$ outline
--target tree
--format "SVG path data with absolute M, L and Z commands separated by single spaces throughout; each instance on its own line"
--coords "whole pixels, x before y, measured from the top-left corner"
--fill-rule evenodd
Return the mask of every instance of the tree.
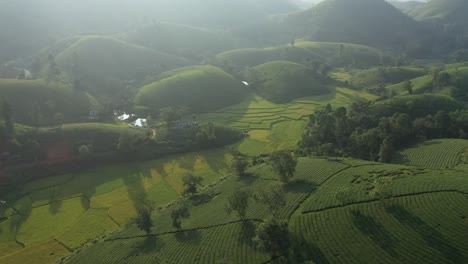
M 257 194 L 253 198 L 258 202 L 262 203 L 267 209 L 274 217 L 278 217 L 281 210 L 285 205 L 286 207 L 286 197 L 283 188 L 279 185 L 273 185 L 266 189 L 262 190 Z
M 393 140 L 391 136 L 387 136 L 384 140 L 380 147 L 379 156 L 379 162 L 386 163 L 391 163 L 393 159 L 393 154 L 395 150 L 393 144 Z
M 411 80 L 406 80 L 408 81 L 405 81 L 403 86 L 404 90 L 406 90 L 410 95 L 413 94 L 413 86 Z
M 182 226 L 181 219 L 190 217 L 190 212 L 189 214 L 188 206 L 185 204 L 184 204 L 179 207 L 173 209 L 171 213 L 172 222 L 172 226 L 178 230 L 180 230 Z
M 126 154 L 131 153 L 135 151 L 135 136 L 129 133 L 130 132 L 125 132 L 120 135 L 119 140 L 117 146 L 117 151 L 121 153 Z
M 78 150 L 79 154 L 81 158 L 85 159 L 89 158 L 92 153 L 92 145 L 81 145 Z
M 168 128 L 172 127 L 176 122 L 181 120 L 181 116 L 178 110 L 179 109 L 177 109 L 173 107 L 168 107 L 160 110 L 160 117 L 166 124 Z
M 39 76 L 41 68 L 41 62 L 39 57 L 37 56 L 35 56 L 33 60 L 31 65 L 31 69 L 32 77 L 35 79 Z
M 48 63 L 47 76 L 46 81 L 47 85 L 51 82 L 56 80 L 60 74 L 60 71 L 55 60 L 55 57 L 50 53 L 48 57 Z
M 290 42 L 290 44 L 293 48 L 295 45 L 295 40 L 293 37 Z
M 297 159 L 293 157 L 291 153 L 287 151 L 280 151 L 273 153 L 270 157 L 270 163 L 273 168 L 273 169 L 280 178 L 280 180 L 284 183 L 288 182 L 290 178 L 292 178 L 293 177 L 296 170 L 297 163 Z
M 278 220 L 274 218 L 269 218 L 263 223 L 258 226 L 256 230 L 256 235 L 254 239 L 260 249 L 270 253 L 271 257 L 275 258 L 279 256 L 288 252 L 291 245 L 291 240 L 290 235 L 288 229 L 288 224 L 286 221 Z
M 7 100 L 3 100 L 1 107 L 1 111 L 0 113 L 2 117 L 4 124 L 4 129 L 6 137 L 6 139 L 10 139 L 14 137 L 15 131 L 15 125 L 13 119 L 13 112 L 11 108 L 10 104 Z
M 240 177 L 245 175 L 245 171 L 248 165 L 248 163 L 245 156 L 240 152 L 237 150 L 232 150 L 231 153 L 231 155 L 233 159 L 232 166 L 231 164 L 232 169 L 236 175 Z
M 373 196 L 381 201 L 385 201 L 387 199 L 393 197 L 392 182 L 393 179 L 389 177 L 379 177 L 374 181 L 374 185 Z
M 61 126 L 63 125 L 64 116 L 60 113 L 56 113 L 54 116 L 54 120 Z
M 241 220 L 245 220 L 246 213 L 249 206 L 249 202 L 251 195 L 249 191 L 238 188 L 236 188 L 232 194 L 228 197 L 228 203 L 226 209 L 226 213 L 231 214 L 234 210 L 238 216 Z
M 201 183 L 203 180 L 203 178 L 198 176 L 196 176 L 189 174 L 190 175 L 186 175 L 182 178 L 184 189 L 183 194 L 186 195 L 193 194 L 197 192 L 197 185 Z
M 26 72 L 23 68 L 21 71 L 20 69 L 20 72 L 17 77 L 18 80 L 25 80 L 26 78 Z
M 351 188 L 347 187 L 340 187 L 335 191 L 333 192 L 333 196 L 343 205 L 350 204 L 354 202 L 355 200 L 354 194 Z
M 137 217 L 135 220 L 138 227 L 139 228 L 144 231 L 145 231 L 148 236 L 151 231 L 152 226 L 153 228 L 153 223 L 151 219 L 152 211 L 150 208 L 143 207 L 139 209 Z

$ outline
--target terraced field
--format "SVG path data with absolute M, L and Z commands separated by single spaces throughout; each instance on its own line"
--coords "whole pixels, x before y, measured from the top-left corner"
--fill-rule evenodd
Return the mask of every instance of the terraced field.
M 371 100 L 375 98 L 373 95 L 338 87 L 328 94 L 320 96 L 306 97 L 298 99 L 286 104 L 275 104 L 257 96 L 252 96 L 239 104 L 213 113 L 201 115 L 199 120 L 231 126 L 248 132 L 249 136 L 239 146 L 239 150 L 244 153 L 255 155 L 272 152 L 278 149 L 282 149 L 294 146 L 301 137 L 304 125 L 309 115 L 313 114 L 315 110 L 330 103 L 334 107 L 346 106 L 359 98 Z
M 388 165 L 347 159 L 339 161 L 309 158 L 300 158 L 296 174 L 296 180 L 284 187 L 288 202 L 281 212 L 281 218 L 290 220 L 290 229 L 295 241 L 290 253 L 305 262 L 311 260 L 317 263 L 422 263 L 465 263 L 468 259 L 468 242 L 465 237 L 468 232 L 468 179 L 466 170 L 451 170 L 443 171 L 400 165 Z M 133 225 L 73 257 L 69 263 L 152 263 L 156 261 L 163 263 L 268 263 L 268 257 L 252 243 L 253 229 L 269 215 L 262 206 L 252 200 L 247 215 L 248 221 L 242 224 L 237 219 L 224 211 L 223 205 L 234 187 L 248 188 L 253 192 L 277 181 L 268 165 L 262 164 L 248 170 L 253 176 L 241 179 L 228 177 L 204 190 L 199 197 L 193 199 L 190 208 L 191 217 L 183 222 L 183 230 L 177 231 L 172 228 L 168 210 L 161 211 L 155 218 L 156 226 L 148 238 Z M 389 198 L 381 200 L 372 195 L 376 179 L 380 178 L 390 179 Z M 334 191 L 342 187 L 351 188 L 355 197 L 348 203 L 343 203 L 335 198 Z M 205 197 L 200 203 L 200 197 Z
M 438 139 L 425 142 L 415 147 L 407 149 L 401 152 L 398 162 L 399 163 L 410 165 L 436 169 L 443 169 L 452 168 L 460 164 L 467 163 L 466 155 L 468 148 L 468 143 L 466 140 L 448 139 Z
M 95 238 L 107 234 L 120 228 L 129 222 L 136 214 L 136 208 L 143 202 L 151 201 L 158 207 L 178 198 L 183 189 L 181 180 L 183 176 L 190 173 L 204 177 L 204 184 L 213 182 L 221 176 L 227 173 L 227 158 L 223 149 L 218 149 L 204 152 L 192 153 L 176 156 L 154 161 L 104 167 L 67 175 L 46 178 L 28 183 L 10 209 L 0 208 L 0 263 L 26 263 L 17 261 L 38 253 L 37 263 L 45 263 L 52 262 L 70 251 Z

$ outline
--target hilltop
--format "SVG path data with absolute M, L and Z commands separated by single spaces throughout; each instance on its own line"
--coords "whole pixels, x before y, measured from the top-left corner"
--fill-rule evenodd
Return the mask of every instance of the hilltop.
M 252 80 L 251 85 L 255 89 L 257 94 L 275 103 L 285 103 L 300 97 L 325 94 L 330 92 L 329 79 L 300 64 L 283 61 L 274 61 L 256 66 L 250 70 L 250 75 Z
M 223 108 L 241 101 L 247 92 L 247 88 L 239 81 L 232 76 L 220 69 L 212 66 L 194 66 L 175 70 L 165 73 L 160 76 L 160 80 L 145 86 L 141 88 L 135 98 L 135 104 L 147 107 L 155 111 L 167 107 L 188 107 L 192 113 L 206 112 Z M 205 103 L 210 101 L 210 105 Z

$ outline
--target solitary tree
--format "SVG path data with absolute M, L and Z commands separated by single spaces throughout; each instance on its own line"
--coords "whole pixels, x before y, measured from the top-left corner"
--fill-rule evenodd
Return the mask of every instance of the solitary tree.
M 393 145 L 393 141 L 390 135 L 387 137 L 386 137 L 380 147 L 379 156 L 379 162 L 386 163 L 391 163 L 393 159 L 393 155 L 395 150 Z
M 236 188 L 232 194 L 228 197 L 228 202 L 226 210 L 227 213 L 230 214 L 234 211 L 238 216 L 241 220 L 245 220 L 246 213 L 249 206 L 249 202 L 251 195 L 249 191 L 238 188 Z
M 406 80 L 403 86 L 403 88 L 411 95 L 413 92 L 413 86 L 411 80 Z
M 56 113 L 54 116 L 54 120 L 59 124 L 60 124 L 61 127 L 63 124 L 64 117 L 63 114 L 59 113 Z
M 92 152 L 92 146 L 88 145 L 81 145 L 78 150 L 79 154 L 81 158 L 85 159 L 89 158 Z
M 353 203 L 355 199 L 353 191 L 348 187 L 341 187 L 339 188 L 333 192 L 333 196 L 343 205 Z
M 172 226 L 178 230 L 180 230 L 182 226 L 181 219 L 190 217 L 190 213 L 189 212 L 188 207 L 185 203 L 181 206 L 173 209 L 171 213 L 172 222 Z
M 135 151 L 135 136 L 127 132 L 125 132 L 120 135 L 119 140 L 117 146 L 117 151 L 121 153 L 126 154 L 131 153 Z
M 7 139 L 13 138 L 15 133 L 15 127 L 13 119 L 13 113 L 10 104 L 7 100 L 3 100 L 1 107 L 1 111 L 0 113 L 2 117 L 4 124 L 3 123 L 4 127 L 5 134 Z
M 296 170 L 297 162 L 296 158 L 294 158 L 290 152 L 286 151 L 280 151 L 273 153 L 270 157 L 270 163 L 274 170 L 280 178 L 280 180 L 284 183 L 288 183 L 289 179 L 293 177 Z
M 380 201 L 384 201 L 389 198 L 393 197 L 392 182 L 392 178 L 386 177 L 378 177 L 374 182 L 374 188 L 373 193 L 374 197 L 380 200 Z
M 188 195 L 193 194 L 197 192 L 197 185 L 201 183 L 203 179 L 203 178 L 189 174 L 190 175 L 185 175 L 182 179 L 184 187 L 183 195 Z
M 286 204 L 286 197 L 283 188 L 279 185 L 273 185 L 268 188 L 261 191 L 257 194 L 254 197 L 255 200 L 263 204 L 267 209 L 274 217 L 278 217 L 281 210 Z
M 174 124 L 176 122 L 181 120 L 181 117 L 179 112 L 178 109 L 177 109 L 173 107 L 168 107 L 160 110 L 160 117 L 166 124 L 168 128 L 172 127 Z
M 151 219 L 152 211 L 151 209 L 144 207 L 143 207 L 139 209 L 138 214 L 136 219 L 136 223 L 138 227 L 142 230 L 146 232 L 147 236 L 151 231 L 152 226 L 153 228 L 153 223 Z
M 232 167 L 232 169 L 237 176 L 241 176 L 245 175 L 245 171 L 248 165 L 248 163 L 245 156 L 240 152 L 237 150 L 232 150 L 231 153 L 233 159 L 231 167 Z
M 254 240 L 258 244 L 259 248 L 271 254 L 271 258 L 275 258 L 283 254 L 287 253 L 291 245 L 291 240 L 290 235 L 288 229 L 288 223 L 285 221 L 278 220 L 274 218 L 269 218 L 265 222 L 258 226 Z

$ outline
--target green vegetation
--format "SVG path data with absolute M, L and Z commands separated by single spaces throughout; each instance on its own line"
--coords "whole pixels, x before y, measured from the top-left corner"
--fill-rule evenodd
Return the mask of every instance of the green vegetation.
M 302 65 L 294 63 L 282 61 L 276 61 L 256 66 L 250 70 L 250 82 L 256 91 L 257 94 L 275 103 L 283 103 L 291 101 L 293 99 L 306 96 L 321 95 L 329 92 L 328 81 L 325 77 Z
M 427 74 L 424 70 L 420 68 L 400 67 L 390 67 L 388 68 L 382 67 L 359 71 L 358 71 L 352 75 L 352 77 L 349 81 L 351 85 L 362 88 L 376 88 L 383 84 L 385 86 L 393 84 L 397 84 L 409 79 L 413 79 Z
M 88 81 L 88 85 L 92 87 L 95 80 L 104 79 L 115 79 L 128 81 L 135 80 L 142 80 L 146 75 L 151 74 L 159 73 L 190 64 L 186 60 L 176 56 L 160 52 L 147 48 L 133 44 L 124 42 L 115 38 L 99 36 L 84 36 L 61 52 L 55 55 L 57 64 L 74 77 L 84 81 Z M 94 89 L 94 93 L 100 93 L 99 89 Z
M 423 117 L 428 115 L 437 113 L 437 111 L 444 111 L 448 112 L 466 108 L 463 104 L 451 97 L 443 95 L 431 94 L 424 94 L 420 95 L 397 96 L 386 100 L 380 101 L 371 106 L 372 111 L 377 117 L 390 116 L 394 113 L 405 113 L 414 117 Z
M 361 45 L 345 43 L 317 42 L 310 42 L 302 40 L 295 42 L 294 46 L 283 47 L 257 48 L 240 49 L 227 51 L 217 55 L 215 63 L 229 72 L 234 73 L 240 73 L 247 68 L 273 61 L 287 61 L 294 62 L 318 69 L 323 63 L 335 67 L 345 67 L 350 66 L 361 67 L 381 65 L 390 62 L 390 57 L 377 49 Z
M 14 119 L 18 122 L 36 126 L 47 124 L 55 124 L 56 122 L 53 117 L 58 113 L 62 114 L 65 122 L 77 122 L 88 118 L 89 110 L 101 111 L 102 107 L 94 98 L 85 92 L 72 90 L 67 84 L 56 82 L 51 83 L 47 85 L 44 81 L 18 80 L 0 79 L 0 97 L 6 98 L 9 102 L 13 111 Z
M 463 154 L 468 148 L 468 143 L 466 140 L 448 139 L 443 139 L 441 140 L 434 140 L 428 141 L 414 147 L 406 149 L 400 153 L 399 163 L 401 163 L 409 165 L 435 169 L 445 169 L 452 168 L 460 164 L 466 163 Z
M 196 67 L 185 68 L 164 74 L 161 80 L 142 88 L 137 95 L 135 101 L 136 104 L 145 106 L 152 109 L 157 110 L 167 107 L 182 106 L 187 107 L 191 112 L 196 113 L 212 111 L 240 102 L 246 93 L 246 88 L 238 81 L 228 74 L 217 68 L 210 66 L 194 66 Z M 206 102 L 212 102 L 207 105 Z

